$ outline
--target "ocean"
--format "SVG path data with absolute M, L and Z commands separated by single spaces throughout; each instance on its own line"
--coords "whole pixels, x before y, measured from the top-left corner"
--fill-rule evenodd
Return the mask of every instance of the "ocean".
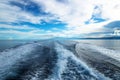
M 73 39 L 76 41 L 83 43 L 87 43 L 99 46 L 104 47 L 110 49 L 116 50 L 120 50 L 120 40 L 95 40 L 87 39 L 81 40 L 75 39 L 77 40 Z M 35 41 L 35 40 L 4 40 L 0 40 L 0 51 L 2 51 L 6 49 L 14 47 L 20 45 L 27 43 L 29 43 Z M 37 41 L 38 41 L 40 40 L 36 40 Z
M 35 40 L 37 41 L 29 40 L 1 40 L 0 43 L 0 80 L 120 80 L 120 40 L 87 40 L 89 39 L 84 40 L 80 40 L 76 39 L 72 40 L 67 39 L 63 40 L 62 39 L 60 40 Z
M 120 52 L 120 40 L 116 40 L 110 39 L 112 40 L 105 39 L 107 40 L 76 40 L 83 43 L 88 43 L 94 45 L 100 46 L 103 47 L 114 50 L 119 50 Z

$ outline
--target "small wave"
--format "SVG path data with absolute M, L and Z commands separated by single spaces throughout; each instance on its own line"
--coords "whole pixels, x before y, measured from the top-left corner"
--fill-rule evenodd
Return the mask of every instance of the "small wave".
M 8 51 L 4 51 L 0 53 L 0 80 L 2 80 L 6 77 L 12 75 L 16 75 L 15 71 L 19 65 L 18 63 L 21 61 L 25 61 L 27 59 L 28 55 L 33 54 L 32 51 L 34 51 L 36 48 L 37 46 L 38 48 L 39 44 L 31 43 L 33 44 L 28 44 L 20 46 L 20 47 L 9 49 Z
M 107 49 L 103 47 L 100 47 L 95 45 L 80 43 L 79 42 L 76 46 L 76 51 L 78 56 L 87 63 L 95 69 L 101 73 L 105 76 L 106 76 L 112 79 L 119 80 L 120 78 L 120 74 L 119 74 L 120 72 L 120 68 L 119 70 L 120 64 L 119 59 L 120 55 L 118 51 Z
M 73 53 L 66 49 L 61 45 L 57 43 L 56 42 L 56 46 L 55 48 L 57 52 L 58 58 L 55 68 L 53 70 L 54 75 L 53 73 L 48 79 L 49 80 L 107 80 L 107 78 L 105 78 L 102 76 L 95 74 L 93 70 L 86 65 L 83 61 L 81 61 L 78 59 L 77 58 Z
M 18 71 L 19 72 L 22 69 L 27 69 L 25 72 L 17 76 L 22 78 L 19 79 L 24 80 L 107 80 L 109 79 L 105 77 L 98 73 L 88 66 L 87 65 L 86 63 L 76 57 L 73 52 L 72 52 L 63 46 L 65 45 L 60 44 L 57 42 L 52 42 L 52 41 L 48 43 L 50 44 L 45 43 L 44 45 L 44 42 L 41 44 L 37 42 L 38 43 L 32 43 L 20 46 L 16 48 L 11 49 L 7 51 L 4 51 L 0 53 L 0 64 L 3 64 L 1 65 L 0 66 L 0 80 L 3 80 L 7 78 L 5 77 L 9 77 L 6 79 L 10 80 L 9 76 L 16 76 Z M 22 64 L 22 68 L 21 66 Z

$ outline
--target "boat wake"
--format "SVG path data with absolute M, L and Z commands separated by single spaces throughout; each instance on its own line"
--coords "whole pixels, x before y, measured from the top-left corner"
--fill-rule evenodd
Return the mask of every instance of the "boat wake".
M 75 52 L 70 50 L 64 45 L 63 44 L 62 46 L 63 42 L 61 43 L 57 41 L 49 41 L 48 43 L 44 42 L 39 42 L 26 44 L 18 47 L 1 52 L 0 53 L 0 80 L 110 80 L 102 74 L 95 70 L 89 66 L 83 61 L 75 55 Z

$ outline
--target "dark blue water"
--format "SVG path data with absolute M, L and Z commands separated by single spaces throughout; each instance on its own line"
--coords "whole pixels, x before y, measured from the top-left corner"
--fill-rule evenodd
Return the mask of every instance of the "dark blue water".
M 0 40 L 0 52 L 6 50 L 4 49 L 8 49 L 14 47 L 15 47 L 28 43 L 33 42 L 33 40 Z
M 86 63 L 79 59 L 74 55 L 75 53 L 73 49 L 74 49 L 74 45 L 73 47 L 72 44 L 69 44 L 74 42 L 70 41 L 67 41 L 67 45 L 63 40 L 63 42 L 61 41 L 47 40 L 49 41 L 45 41 L 41 42 L 42 41 L 36 42 L 29 42 L 29 44 L 25 44 L 26 42 L 23 44 L 22 42 L 17 43 L 17 41 L 14 45 L 22 43 L 23 45 L 1 52 L 0 53 L 0 64 L 3 64 L 1 65 L 0 66 L 0 80 L 108 80 L 108 78 L 95 71 L 88 67 Z M 71 49 L 71 50 L 68 49 L 72 48 Z
M 105 65 L 99 65 L 104 67 L 99 69 L 105 70 L 103 69 L 106 68 L 106 70 L 105 72 L 101 71 L 102 72 L 97 71 L 97 67 L 96 70 L 91 67 L 93 66 L 88 66 L 88 64 L 81 59 L 82 58 L 75 55 L 77 55 L 76 52 L 79 54 L 85 53 L 93 53 L 102 54 L 100 53 L 101 48 L 99 46 L 105 47 L 102 49 L 106 48 L 110 48 L 106 50 L 109 51 L 109 49 L 119 50 L 120 48 L 119 44 L 120 42 L 119 40 L 77 40 L 77 43 L 75 40 L 75 42 L 71 40 L 45 40 L 40 41 L 20 40 L 7 40 L 3 41 L 4 40 L 0 41 L 0 51 L 1 49 L 0 56 L 0 80 L 109 80 L 109 78 L 113 79 L 114 80 L 118 80 L 120 79 L 120 75 L 119 73 L 120 71 L 118 67 L 114 67 L 109 66 L 111 70 L 110 70 L 106 67 L 103 66 Z M 107 76 L 105 76 L 106 72 L 110 71 L 114 72 L 113 68 L 115 68 L 115 72 L 116 70 L 118 71 L 114 74 L 116 75 L 111 77 L 114 73 L 110 73 L 112 74 Z M 80 42 L 81 46 L 79 46 L 75 47 L 76 44 L 79 44 Z M 95 47 L 89 44 L 98 45 Z M 112 53 L 115 53 L 115 51 L 113 50 Z M 86 60 L 88 59 L 90 58 L 86 58 Z M 83 44 L 86 43 L 88 43 L 87 44 Z M 94 57 L 94 56 L 95 55 L 91 56 Z M 98 49 L 99 48 L 100 48 L 100 50 Z M 93 63 L 92 61 L 91 64 Z

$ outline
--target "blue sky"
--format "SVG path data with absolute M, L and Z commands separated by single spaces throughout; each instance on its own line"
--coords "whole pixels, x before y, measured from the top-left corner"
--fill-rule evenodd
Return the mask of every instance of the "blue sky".
M 75 37 L 82 38 L 91 37 L 95 37 L 93 38 L 99 37 L 114 36 L 113 31 L 114 33 L 114 29 L 118 29 L 120 28 L 119 23 L 120 25 L 120 14 L 119 16 L 120 10 L 120 1 L 118 0 L 71 0 L 1 0 L 0 3 L 0 39 L 45 39 L 57 37 L 61 37 L 70 38 Z

